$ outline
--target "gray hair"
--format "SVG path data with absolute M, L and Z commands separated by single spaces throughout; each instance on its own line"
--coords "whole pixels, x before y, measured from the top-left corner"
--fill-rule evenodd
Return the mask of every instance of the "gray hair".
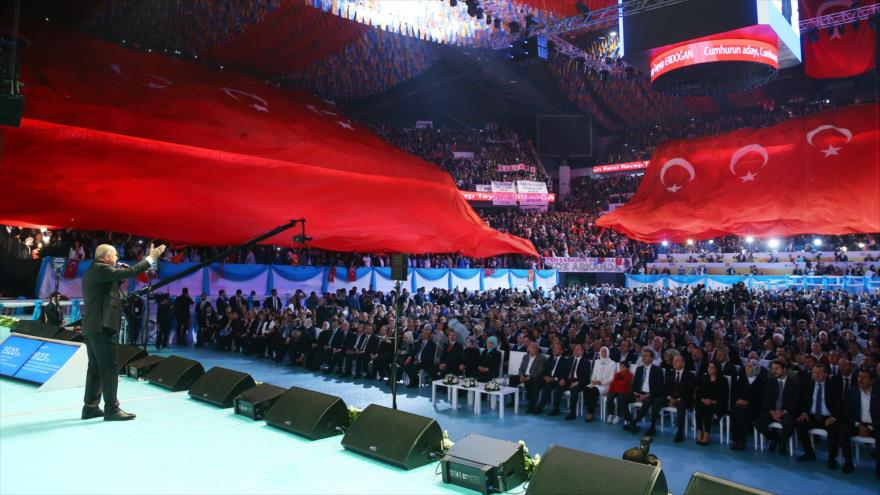
M 115 252 L 115 247 L 109 244 L 102 244 L 96 247 L 95 256 L 94 256 L 96 260 L 100 260 L 110 256 L 112 252 Z

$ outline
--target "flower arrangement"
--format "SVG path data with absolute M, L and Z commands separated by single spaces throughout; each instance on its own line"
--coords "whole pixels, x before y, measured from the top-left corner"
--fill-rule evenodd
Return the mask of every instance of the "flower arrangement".
M 0 327 L 12 328 L 14 325 L 18 320 L 18 319 L 12 317 L 6 316 L 0 316 Z
M 465 377 L 462 382 L 462 385 L 467 388 L 469 388 L 476 387 L 476 379 L 471 377 Z
M 493 392 L 500 391 L 501 387 L 499 383 L 493 379 L 494 380 L 491 380 L 485 384 L 484 390 L 488 392 Z
M 441 450 L 444 455 L 451 449 L 454 444 L 451 440 L 448 434 L 448 430 L 443 430 L 442 441 L 442 446 Z
M 349 424 L 353 424 L 357 419 L 359 415 L 363 410 L 363 409 L 355 407 L 356 406 L 349 406 L 348 409 L 349 420 Z
M 454 385 L 459 383 L 459 381 L 458 377 L 452 374 L 448 374 L 444 376 L 443 384 L 448 385 Z
M 533 458 L 529 455 L 529 451 L 523 440 L 519 440 L 519 444 L 522 446 L 524 466 L 526 477 L 529 481 L 532 478 L 537 467 L 541 460 L 540 454 L 536 454 Z

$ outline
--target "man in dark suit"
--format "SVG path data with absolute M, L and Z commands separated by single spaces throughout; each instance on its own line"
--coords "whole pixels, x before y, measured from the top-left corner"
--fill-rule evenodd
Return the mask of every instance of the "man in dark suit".
M 684 358 L 680 355 L 676 355 L 673 359 L 673 369 L 666 372 L 665 387 L 665 399 L 662 407 L 672 407 L 676 408 L 676 424 L 677 432 L 674 438 L 674 442 L 678 443 L 683 441 L 684 437 L 687 411 L 693 409 L 694 403 L 695 377 L 694 373 L 685 370 L 685 363 Z
M 841 427 L 841 447 L 845 459 L 843 473 L 848 474 L 852 473 L 854 469 L 852 458 L 852 437 L 874 438 L 876 445 L 880 445 L 880 390 L 875 383 L 875 378 L 868 369 L 860 369 L 857 374 L 858 386 L 850 390 L 845 401 L 845 419 Z M 877 461 L 875 465 L 875 476 L 880 480 L 880 456 L 877 456 Z
M 535 343 L 528 344 L 528 354 L 521 360 L 518 376 L 518 383 L 525 386 L 528 403 L 527 412 L 536 414 L 538 397 L 543 379 L 543 371 L 546 365 L 546 356 L 539 352 L 539 346 Z
M 798 461 L 811 461 L 816 459 L 808 431 L 814 429 L 823 429 L 827 432 L 829 450 L 827 464 L 828 469 L 836 469 L 837 463 L 839 425 L 843 417 L 839 392 L 833 389 L 832 383 L 829 379 L 826 365 L 818 363 L 813 366 L 811 379 L 804 381 L 800 396 L 801 400 L 800 408 L 801 412 L 796 421 L 796 427 L 798 438 L 803 446 L 804 454 L 798 457 Z
M 560 384 L 570 391 L 569 404 L 570 402 L 569 412 L 565 419 L 572 420 L 576 418 L 577 405 L 581 395 L 589 384 L 592 372 L 591 363 L 585 356 L 582 344 L 575 344 L 567 377 L 564 384 Z
M 418 387 L 418 372 L 423 369 L 429 377 L 433 377 L 434 361 L 436 353 L 436 345 L 431 337 L 431 330 L 430 325 L 426 325 L 422 328 L 420 340 L 413 345 L 412 352 L 407 358 L 404 364 L 404 367 L 409 377 L 409 381 L 408 388 L 414 388 Z
M 787 377 L 787 364 L 777 359 L 771 366 L 772 378 L 767 381 L 765 388 L 763 409 L 755 421 L 755 426 L 758 431 L 769 439 L 769 451 L 773 451 L 778 447 L 780 453 L 785 454 L 787 446 L 786 442 L 795 430 L 795 419 L 799 413 L 798 387 L 796 379 Z M 775 429 L 769 429 L 769 425 L 774 422 L 778 422 L 783 426 L 781 432 Z
M 60 294 L 57 292 L 53 292 L 50 296 L 50 300 L 43 309 L 43 318 L 46 324 L 58 327 L 61 326 L 63 319 L 63 315 L 60 308 Z
M 651 424 L 645 434 L 651 436 L 656 434 L 656 424 L 660 410 L 663 406 L 664 393 L 663 384 L 663 371 L 660 367 L 653 364 L 655 359 L 654 352 L 651 348 L 643 348 L 642 355 L 642 366 L 638 367 L 634 376 L 632 389 L 633 393 L 624 403 L 622 409 L 626 421 L 624 428 L 633 433 L 639 433 L 638 423 L 649 411 L 651 414 Z M 629 404 L 636 401 L 641 402 L 641 407 L 634 418 L 630 411 Z
M 560 414 L 560 403 L 561 395 L 564 389 L 565 379 L 569 373 L 569 363 L 567 358 L 563 354 L 563 348 L 561 342 L 555 342 L 552 347 L 552 355 L 545 366 L 543 375 L 542 394 L 540 401 L 535 409 L 535 413 L 541 413 L 546 404 L 552 396 L 553 408 L 547 415 L 554 416 Z
M 176 343 L 182 346 L 186 346 L 187 342 L 187 335 L 191 329 L 190 306 L 195 305 L 188 292 L 188 288 L 183 287 L 181 294 L 175 298 L 174 303 L 175 318 L 177 323 L 176 334 Z
M 263 307 L 267 309 L 276 314 L 281 312 L 282 308 L 283 308 L 281 299 L 277 294 L 277 289 L 272 289 L 271 296 L 266 298 L 264 301 Z
M 851 390 L 858 387 L 857 380 L 857 375 L 854 371 L 851 362 L 846 358 L 839 358 L 837 365 L 837 374 L 831 377 L 832 388 L 840 393 L 840 398 L 842 402 L 845 402 L 847 397 Z
M 457 342 L 458 335 L 454 330 L 447 333 L 448 340 L 447 345 L 442 348 L 438 366 L 438 372 L 441 377 L 449 373 L 456 374 L 458 373 L 459 366 L 462 362 L 463 354 L 464 350 L 461 344 Z
M 95 260 L 84 275 L 82 285 L 85 314 L 82 324 L 82 331 L 87 347 L 88 363 L 82 419 L 89 419 L 103 416 L 105 421 L 133 420 L 136 415 L 127 413 L 120 409 L 117 398 L 118 376 L 118 333 L 121 325 L 122 311 L 122 296 L 119 283 L 149 269 L 154 260 L 158 260 L 165 248 L 164 245 L 157 247 L 150 246 L 149 255 L 133 267 L 116 268 L 117 254 L 114 246 L 103 244 L 96 247 Z M 106 411 L 101 410 L 99 404 L 103 393 Z
M 124 308 L 126 320 L 126 343 L 130 345 L 135 345 L 139 337 L 142 326 L 145 309 L 144 299 L 139 296 L 137 297 L 130 297 L 125 301 Z

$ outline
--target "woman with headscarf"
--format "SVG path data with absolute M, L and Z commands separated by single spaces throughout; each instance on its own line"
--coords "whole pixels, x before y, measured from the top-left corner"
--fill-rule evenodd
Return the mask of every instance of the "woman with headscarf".
M 498 339 L 494 336 L 490 336 L 486 341 L 486 348 L 481 352 L 477 368 L 478 374 L 477 380 L 484 383 L 497 378 L 499 373 L 501 361 L 501 354 L 498 348 Z
M 594 362 L 590 382 L 585 391 L 586 421 L 592 421 L 599 398 L 607 396 L 610 384 L 612 383 L 618 365 L 610 358 L 610 352 L 608 348 L 604 346 L 599 349 L 599 356 Z
M 744 450 L 747 436 L 753 427 L 753 422 L 761 410 L 766 378 L 766 370 L 760 364 L 759 360 L 751 359 L 745 362 L 745 366 L 741 369 L 733 389 L 731 409 L 732 422 L 731 427 L 732 443 L 731 450 Z

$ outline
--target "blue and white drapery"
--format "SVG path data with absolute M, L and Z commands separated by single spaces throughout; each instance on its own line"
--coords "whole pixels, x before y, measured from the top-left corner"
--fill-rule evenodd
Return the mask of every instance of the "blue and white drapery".
M 880 277 L 804 276 L 777 275 L 759 276 L 735 276 L 713 275 L 698 276 L 688 275 L 626 275 L 626 287 L 644 287 L 673 288 L 691 286 L 703 284 L 710 290 L 720 290 L 729 288 L 738 283 L 742 282 L 750 289 L 783 289 L 791 287 L 809 289 L 815 289 L 820 288 L 853 292 L 873 291 L 880 288 Z

